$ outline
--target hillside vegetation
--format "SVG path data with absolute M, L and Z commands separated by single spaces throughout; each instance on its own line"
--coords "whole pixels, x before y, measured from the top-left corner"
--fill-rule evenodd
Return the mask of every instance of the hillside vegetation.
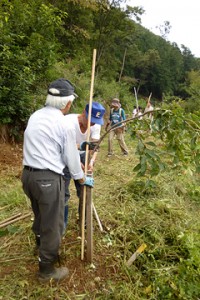
M 200 204 L 199 176 L 192 172 L 190 168 L 186 169 L 174 169 L 169 167 L 168 171 L 154 178 L 155 186 L 145 187 L 145 178 L 136 176 L 133 169 L 138 162 L 138 157 L 135 153 L 137 143 L 135 139 L 131 139 L 129 131 L 126 132 L 126 140 L 130 153 L 126 158 L 121 155 L 117 141 L 114 141 L 115 155 L 109 158 L 107 156 L 107 138 L 103 140 L 95 167 L 94 177 L 95 185 L 93 192 L 93 200 L 104 230 L 102 233 L 94 217 L 94 255 L 92 265 L 80 259 L 81 248 L 79 228 L 77 224 L 77 209 L 78 205 L 73 184 L 71 186 L 71 191 L 69 227 L 63 239 L 61 249 L 61 259 L 63 264 L 69 267 L 70 275 L 66 280 L 57 285 L 52 282 L 46 285 L 40 285 L 37 280 L 37 257 L 33 255 L 34 249 L 34 241 L 31 229 L 32 220 L 31 216 L 0 229 L 1 239 L 0 253 L 1 271 L 1 299 L 35 299 L 39 300 L 54 299 L 102 299 L 129 299 L 133 300 L 157 299 L 171 299 L 198 300 L 200 296 L 200 261 L 199 257 L 200 245 L 200 220 L 199 216 Z M 21 148 L 19 144 L 17 147 L 7 145 L 6 156 L 1 161 L 0 196 L 1 210 L 1 221 L 17 213 L 25 214 L 31 211 L 29 200 L 25 196 L 22 190 L 20 181 L 21 165 Z M 128 268 L 125 264 L 131 256 L 144 242 L 147 247 Z M 4 154 L 5 144 L 0 146 L 2 155 Z M 149 142 L 152 137 L 148 137 Z
M 166 300 L 200 300 L 200 294 L 200 140 L 200 58 L 195 58 L 187 46 L 182 45 L 180 49 L 176 43 L 171 44 L 165 36 L 158 36 L 139 25 L 144 11 L 141 7 L 131 7 L 121 8 L 122 0 L 106 1 L 86 0 L 2 0 L 0 4 L 0 210 L 0 257 L 1 269 L 0 300 L 48 300 L 78 300 L 82 299 L 113 300 Z M 21 182 L 23 133 L 31 113 L 44 105 L 48 84 L 55 79 L 63 77 L 71 81 L 79 97 L 73 103 L 71 112 L 81 113 L 90 98 L 92 54 L 95 48 L 97 52 L 95 68 L 93 101 L 98 101 L 106 107 L 105 119 L 108 118 L 110 102 L 113 97 L 118 97 L 129 119 L 132 115 L 132 111 L 137 99 L 143 111 L 149 98 L 154 107 L 154 120 L 151 124 L 147 119 L 127 121 L 125 138 L 130 152 L 127 157 L 122 157 L 115 139 L 115 155 L 107 158 L 107 136 L 102 139 L 94 173 L 95 185 L 93 191 L 93 201 L 103 227 L 102 233 L 94 217 L 94 255 L 92 264 L 81 260 L 81 250 L 80 229 L 77 223 L 77 211 L 78 203 L 73 184 L 71 190 L 69 225 L 61 245 L 61 263 L 69 267 L 70 276 L 57 286 L 53 281 L 46 285 L 40 285 L 37 280 L 38 257 L 34 253 L 34 239 L 31 229 L 33 218 L 29 200 L 22 191 Z M 135 251 L 142 246 L 143 250 L 134 262 L 128 267 L 126 263 Z M 26 217 L 12 224 L 3 224 L 7 219 L 17 215 Z
M 200 109 L 199 93 L 200 85 L 200 58 L 196 58 L 191 52 L 187 45 L 182 45 L 180 49 L 176 43 L 171 43 L 167 40 L 167 36 L 158 36 L 141 26 L 141 20 L 145 10 L 140 7 L 121 6 L 127 1 L 122 0 L 102 1 L 92 0 L 59 0 L 55 1 L 47 0 L 15 0 L 11 2 L 7 0 L 2 0 L 0 4 L 0 139 L 20 141 L 21 135 L 26 125 L 28 118 L 32 112 L 43 105 L 46 94 L 48 83 L 60 77 L 65 77 L 73 83 L 79 97 L 75 108 L 80 111 L 88 101 L 89 97 L 92 57 L 93 49 L 97 50 L 95 77 L 94 99 L 103 102 L 107 107 L 112 97 L 118 97 L 124 106 L 132 107 L 135 87 L 144 101 L 152 92 L 152 102 L 160 105 L 161 101 L 170 102 L 183 99 L 186 111 L 191 112 Z M 162 28 L 166 32 L 170 31 L 170 23 L 168 28 Z

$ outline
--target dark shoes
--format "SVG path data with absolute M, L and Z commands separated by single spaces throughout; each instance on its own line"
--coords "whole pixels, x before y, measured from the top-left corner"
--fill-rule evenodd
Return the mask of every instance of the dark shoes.
M 55 268 L 53 264 L 51 263 L 45 263 L 39 262 L 39 274 L 38 279 L 40 283 L 44 283 L 49 281 L 50 280 L 60 281 L 64 279 L 69 275 L 69 271 L 68 268 L 64 267 Z

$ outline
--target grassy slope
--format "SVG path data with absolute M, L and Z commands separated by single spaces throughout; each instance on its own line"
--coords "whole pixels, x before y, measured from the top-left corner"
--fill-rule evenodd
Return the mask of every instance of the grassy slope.
M 94 218 L 94 256 L 92 265 L 80 260 L 80 248 L 79 228 L 76 221 L 77 215 L 77 200 L 72 183 L 72 191 L 69 228 L 62 242 L 61 251 L 62 263 L 68 266 L 70 270 L 70 277 L 58 285 L 52 282 L 47 285 L 39 285 L 36 278 L 37 266 L 37 257 L 33 256 L 34 243 L 31 228 L 32 220 L 28 218 L 0 230 L 2 236 L 0 249 L 1 275 L 1 288 L 0 299 L 42 299 L 130 299 L 134 300 L 149 299 L 186 299 L 197 300 L 200 296 L 200 260 L 199 256 L 200 244 L 199 192 L 198 179 L 189 172 L 169 171 L 156 178 L 157 188 L 145 190 L 140 179 L 136 177 L 132 170 L 137 161 L 135 154 L 135 141 L 130 141 L 130 137 L 126 133 L 126 140 L 130 150 L 130 154 L 127 158 L 121 156 L 116 140 L 115 143 L 115 156 L 107 158 L 107 140 L 103 141 L 95 168 L 95 187 L 93 193 L 93 200 L 104 229 L 102 234 Z M 6 172 L 0 181 L 1 185 L 1 206 L 10 205 L 7 209 L 2 209 L 1 220 L 16 213 L 31 211 L 29 203 L 22 191 L 20 180 L 11 172 L 10 177 Z M 126 262 L 142 243 L 146 243 L 147 247 L 129 268 L 125 267 Z

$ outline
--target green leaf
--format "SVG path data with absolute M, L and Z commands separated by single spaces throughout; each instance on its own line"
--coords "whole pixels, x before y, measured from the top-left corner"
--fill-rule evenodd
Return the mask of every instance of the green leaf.
M 146 142 L 146 144 L 151 146 L 156 147 L 156 144 L 151 141 L 150 142 Z
M 139 154 L 143 153 L 143 152 L 145 148 L 144 144 L 140 141 L 142 140 L 139 140 L 138 143 L 137 147 Z
M 136 172 L 139 170 L 140 170 L 141 166 L 140 162 L 139 164 L 134 167 L 133 171 Z
M 141 165 L 140 173 L 143 175 L 145 174 L 147 167 L 146 161 L 144 161 Z
M 155 159 L 159 158 L 158 157 L 158 156 L 155 152 L 155 151 L 148 149 L 147 148 L 145 152 L 151 157 Z

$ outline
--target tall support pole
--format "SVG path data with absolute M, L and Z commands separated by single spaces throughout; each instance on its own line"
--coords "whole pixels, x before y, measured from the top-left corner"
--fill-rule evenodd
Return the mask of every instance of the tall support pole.
M 136 88 L 134 86 L 134 90 L 136 102 L 136 107 L 138 110 L 138 101 Z
M 90 130 L 91 116 L 92 104 L 94 85 L 95 66 L 96 60 L 96 49 L 94 49 L 93 52 L 92 71 L 91 77 L 90 96 L 89 104 L 88 117 L 88 123 L 87 136 L 87 140 L 89 143 L 90 135 Z M 84 258 L 84 253 L 85 235 L 85 220 L 86 202 L 86 186 L 84 186 L 83 189 L 83 200 L 82 213 L 81 236 L 81 260 L 85 259 Z M 85 168 L 85 174 L 87 175 L 88 168 L 89 154 L 89 147 L 90 146 L 86 145 Z

